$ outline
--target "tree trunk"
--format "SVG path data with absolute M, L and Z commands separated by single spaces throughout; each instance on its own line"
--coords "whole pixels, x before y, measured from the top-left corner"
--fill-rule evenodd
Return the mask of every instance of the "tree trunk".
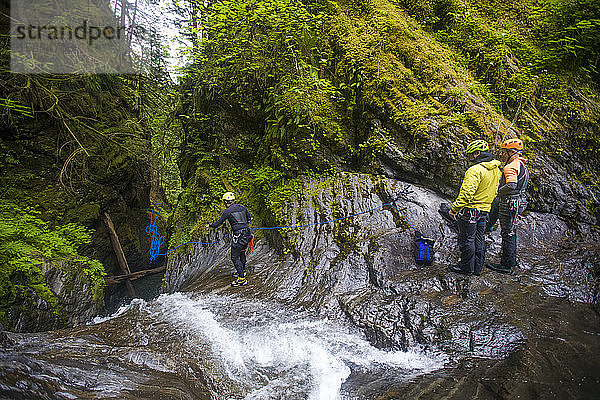
M 108 213 L 104 211 L 103 216 L 104 222 L 108 229 L 110 238 L 112 244 L 122 271 L 126 275 L 130 275 L 131 273 L 119 240 L 112 221 Z M 132 299 L 138 297 L 130 279 L 128 279 L 125 282 L 130 296 Z

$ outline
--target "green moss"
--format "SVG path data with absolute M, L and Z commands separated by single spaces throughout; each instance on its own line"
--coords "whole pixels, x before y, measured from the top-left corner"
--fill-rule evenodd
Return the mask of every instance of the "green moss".
M 90 232 L 80 225 L 70 224 L 52 227 L 40 218 L 42 213 L 34 208 L 24 207 L 0 198 L 0 309 L 6 314 L 9 309 L 26 309 L 31 300 L 29 290 L 33 290 L 35 294 L 49 305 L 50 311 L 57 315 L 61 313 L 61 306 L 57 297 L 48 287 L 41 269 L 43 263 L 53 265 L 53 268 L 60 268 L 72 277 L 83 274 L 90 280 L 93 294 L 101 302 L 103 298 L 104 278 L 105 272 L 101 263 L 78 254 L 77 248 L 90 241 Z M 7 329 L 11 329 L 16 321 L 8 321 Z
M 185 188 L 175 215 L 184 227 L 173 236 L 172 246 L 201 235 L 200 227 L 220 215 L 219 195 L 226 190 L 234 191 L 257 217 L 256 223 L 267 226 L 291 224 L 286 205 L 290 198 L 305 202 L 336 180 L 324 172 L 349 170 L 373 173 L 384 149 L 393 144 L 407 164 L 431 159 L 432 148 L 451 153 L 461 149 L 464 142 L 480 137 L 495 143 L 515 131 L 523 133 L 528 158 L 534 161 L 546 142 L 552 150 L 573 149 L 591 164 L 600 146 L 597 121 L 600 114 L 597 89 L 586 82 L 576 82 L 582 75 L 557 59 L 548 46 L 556 37 L 547 28 L 562 24 L 538 10 L 556 9 L 559 5 L 543 0 L 501 3 L 448 0 L 405 0 L 395 3 L 382 0 L 359 0 L 307 4 L 292 0 L 268 0 L 263 8 L 249 7 L 248 2 L 219 2 L 207 8 L 207 30 L 211 31 L 202 54 L 197 54 L 195 66 L 186 71 L 183 94 L 192 100 L 183 110 L 192 137 L 184 148 L 180 164 Z M 308 188 L 294 178 L 313 174 L 322 181 Z M 296 238 L 293 231 L 279 232 L 288 243 Z M 396 224 L 409 228 L 402 217 L 393 210 Z M 339 202 L 332 200 L 329 206 L 336 216 Z M 537 22 L 527 12 L 543 17 Z M 586 46 L 585 51 L 594 52 L 593 46 Z M 326 213 L 316 205 L 316 213 Z
M 253 226 L 268 226 L 291 225 L 292 221 L 288 212 L 288 207 L 292 199 L 302 199 L 303 185 L 299 178 L 288 179 L 283 172 L 264 166 L 258 168 L 243 170 L 235 167 L 221 170 L 213 168 L 197 168 L 195 184 L 186 188 L 182 194 L 174 215 L 174 223 L 180 227 L 170 240 L 169 247 L 173 248 L 188 241 L 197 241 L 204 233 L 204 225 L 217 220 L 223 209 L 221 197 L 225 191 L 231 191 L 235 193 L 237 202 L 246 206 L 254 216 Z M 294 231 L 283 231 L 279 232 L 290 241 L 294 240 Z M 255 235 L 256 240 L 260 239 L 265 233 L 259 230 Z M 185 247 L 181 247 L 179 251 L 185 251 Z M 303 221 L 296 221 L 297 225 Z
M 49 289 L 45 283 L 40 284 L 35 284 L 31 286 L 39 297 L 46 302 L 47 302 L 55 314 L 59 314 L 59 301 L 55 294 Z
M 334 223 L 333 234 L 334 241 L 338 246 L 339 252 L 331 262 L 331 268 L 333 268 L 342 260 L 346 259 L 351 252 L 358 249 L 358 238 L 356 233 L 359 229 L 353 225 L 350 219 L 345 219 Z M 350 228 L 354 228 L 354 232 L 350 232 Z

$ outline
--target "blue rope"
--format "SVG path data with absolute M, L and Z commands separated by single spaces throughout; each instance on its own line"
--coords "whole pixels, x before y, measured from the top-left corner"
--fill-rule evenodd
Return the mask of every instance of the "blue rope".
M 389 205 L 395 209 L 401 215 L 402 215 L 412 229 L 416 231 L 417 230 L 405 213 L 398 209 L 392 202 L 385 205 Z
M 158 229 L 156 225 L 156 221 L 160 208 L 154 216 L 155 207 L 161 205 L 161 203 L 157 203 L 153 208 L 151 215 L 150 223 L 146 228 L 146 233 L 151 234 L 150 257 L 150 261 L 155 260 L 158 256 L 165 255 L 186 244 L 211 245 L 217 244 L 225 240 L 229 234 L 226 235 L 218 241 L 212 242 L 185 242 L 171 249 L 166 250 L 165 253 L 160 253 L 160 248 L 164 242 L 165 238 L 158 233 Z M 405 213 L 400 210 L 393 204 L 393 202 L 382 204 L 382 205 L 362 212 L 356 213 L 339 218 L 336 219 L 301 225 L 280 226 L 272 227 L 265 227 L 249 228 L 254 231 L 263 230 L 296 229 L 332 223 L 367 213 L 369 213 L 387 206 L 393 207 L 406 220 L 413 230 L 417 230 L 416 229 L 408 218 Z
M 152 261 L 158 257 L 158 255 L 164 255 L 160 253 L 160 248 L 163 243 L 165 238 L 158 233 L 158 229 L 156 223 L 156 221 L 160 208 L 157 212 L 155 217 L 154 212 L 156 207 L 161 205 L 163 203 L 159 203 L 155 205 L 154 204 L 151 214 L 150 224 L 145 229 L 146 233 L 151 234 L 150 257 L 150 261 Z
M 161 203 L 157 203 L 153 208 L 151 215 L 150 224 L 145 228 L 146 233 L 151 234 L 150 253 L 150 261 L 155 260 L 158 256 L 165 255 L 174 250 L 182 246 L 187 244 L 210 245 L 216 244 L 226 239 L 229 234 L 226 235 L 221 239 L 215 242 L 186 242 L 179 245 L 171 249 L 169 249 L 164 253 L 160 253 L 160 248 L 164 242 L 165 238 L 158 233 L 156 222 L 160 209 L 159 207 L 155 216 L 154 212 Z
M 352 214 L 347 216 L 331 220 L 324 221 L 313 223 L 300 225 L 286 226 L 268 227 L 264 227 L 250 228 L 255 231 L 262 230 L 266 230 L 289 229 L 296 229 L 325 224 L 332 223 L 374 211 L 389 205 L 398 211 L 406 220 L 413 229 L 415 229 L 410 221 L 403 212 L 393 205 L 393 203 L 385 203 L 380 206 L 361 212 Z

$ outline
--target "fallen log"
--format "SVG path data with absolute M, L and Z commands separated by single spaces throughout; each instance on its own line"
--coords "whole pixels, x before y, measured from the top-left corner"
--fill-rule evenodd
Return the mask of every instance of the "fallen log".
M 138 271 L 131 273 L 122 275 L 110 276 L 105 276 L 105 283 L 108 285 L 121 283 L 124 280 L 135 280 L 145 276 L 162 272 L 166 269 L 166 266 L 162 266 L 157 268 L 145 270 Z
M 114 249 L 117 259 L 122 271 L 126 275 L 132 274 L 129 269 L 128 264 L 123 251 L 112 221 L 108 213 L 104 211 L 103 216 L 104 222 L 108 230 L 110 239 Z M 136 298 L 138 297 L 132 284 L 130 279 L 125 278 L 128 291 L 131 298 Z

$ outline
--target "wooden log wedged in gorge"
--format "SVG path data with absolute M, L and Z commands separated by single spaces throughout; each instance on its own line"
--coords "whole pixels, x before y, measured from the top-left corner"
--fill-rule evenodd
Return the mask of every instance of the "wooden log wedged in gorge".
M 120 283 L 124 280 L 135 280 L 141 278 L 145 276 L 162 272 L 166 269 L 166 266 L 162 266 L 157 268 L 139 271 L 134 272 L 129 274 L 121 275 L 109 276 L 105 277 L 105 281 L 107 285 L 116 284 Z
M 123 251 L 112 221 L 108 213 L 104 211 L 103 216 L 104 222 L 108 229 L 110 238 L 112 244 L 122 271 L 126 275 L 132 274 L 129 268 Z M 129 294 L 131 298 L 136 298 L 138 297 L 130 279 L 126 279 L 126 286 L 128 290 Z

